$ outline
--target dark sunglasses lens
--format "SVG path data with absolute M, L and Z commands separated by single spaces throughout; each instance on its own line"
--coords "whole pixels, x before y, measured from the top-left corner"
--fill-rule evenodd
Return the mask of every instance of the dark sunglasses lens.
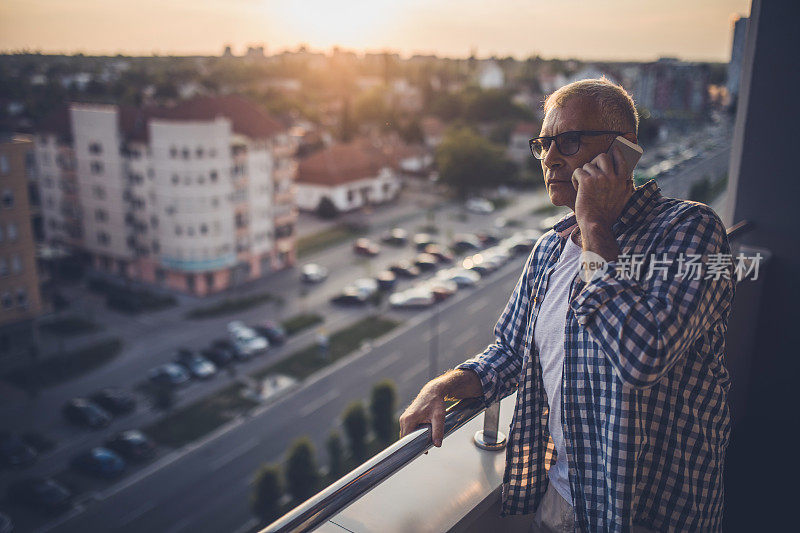
M 546 152 L 550 145 L 551 140 L 547 139 L 536 139 L 531 142 L 531 150 L 534 156 L 539 159 L 542 159 L 544 152 Z
M 564 156 L 573 155 L 579 150 L 580 144 L 580 134 L 570 132 L 560 136 L 557 141 L 559 150 Z

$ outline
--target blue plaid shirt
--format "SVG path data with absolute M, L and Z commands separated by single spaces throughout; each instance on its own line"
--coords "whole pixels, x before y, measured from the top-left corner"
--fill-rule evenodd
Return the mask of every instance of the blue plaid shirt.
M 730 421 L 727 398 L 730 382 L 723 358 L 728 317 L 734 292 L 733 269 L 722 269 L 721 274 L 679 275 L 685 266 L 677 256 L 696 254 L 706 261 L 730 252 L 725 227 L 715 212 L 706 205 L 662 196 L 654 179 L 637 187 L 612 228 L 621 252 L 619 260 L 609 262 L 605 274 L 584 283 L 577 274 L 570 288 L 570 303 L 566 318 L 562 397 L 562 416 L 576 526 L 581 531 L 628 532 L 634 524 L 662 531 L 720 531 L 723 505 L 723 464 L 729 437 Z M 535 512 L 548 485 L 547 471 L 555 462 L 555 450 L 548 428 L 548 406 L 537 349 L 532 339 L 536 317 L 547 288 L 548 279 L 576 221 L 571 212 L 538 240 L 495 328 L 496 341 L 480 354 L 457 367 L 478 373 L 487 406 L 516 389 L 518 394 L 508 442 L 502 497 L 502 514 L 526 514 Z M 623 255 L 643 254 L 642 276 L 623 276 Z M 652 256 L 667 267 L 646 278 Z

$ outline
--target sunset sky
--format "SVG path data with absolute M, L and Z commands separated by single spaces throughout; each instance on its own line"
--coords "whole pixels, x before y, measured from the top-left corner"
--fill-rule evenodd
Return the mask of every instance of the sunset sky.
M 564 58 L 652 60 L 664 55 L 689 60 L 729 61 L 732 17 L 736 14 L 749 15 L 750 0 L 462 0 L 458 2 L 439 0 L 71 0 L 1 0 L 0 5 L 0 51 L 9 52 L 22 50 L 95 54 L 188 54 L 220 55 L 224 44 L 230 44 L 238 55 L 249 45 L 265 45 L 268 55 L 304 44 L 315 50 L 327 51 L 335 45 L 358 51 L 390 50 L 408 56 L 417 53 L 435 53 L 442 56 L 465 57 L 474 49 L 479 57 L 512 55 L 520 59 L 533 55 Z

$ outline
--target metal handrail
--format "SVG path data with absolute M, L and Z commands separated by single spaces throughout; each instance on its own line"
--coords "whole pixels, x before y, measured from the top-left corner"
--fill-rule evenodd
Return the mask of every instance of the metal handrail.
M 755 226 L 754 223 L 748 220 L 743 220 L 726 229 L 726 231 L 729 242 L 735 240 L 739 238 L 745 234 L 753 230 Z
M 432 446 L 430 425 L 419 428 L 396 442 L 298 506 L 262 530 L 261 533 L 277 533 L 309 531 L 317 527 L 349 505 L 358 498 L 406 465 L 412 460 L 425 452 Z M 444 427 L 444 436 L 448 435 L 485 410 L 482 399 L 472 398 L 458 401 L 447 409 Z

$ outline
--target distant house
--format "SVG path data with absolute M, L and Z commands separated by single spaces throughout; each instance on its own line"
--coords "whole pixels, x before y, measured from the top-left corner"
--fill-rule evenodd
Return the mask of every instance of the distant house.
M 296 204 L 300 210 L 315 211 L 324 197 L 328 197 L 341 212 L 351 211 L 364 206 L 387 202 L 396 196 L 400 188 L 400 182 L 390 157 L 363 140 L 350 143 L 334 145 L 313 154 L 300 162 L 298 169 L 296 183 Z
M 495 61 L 486 61 L 481 67 L 478 76 L 478 84 L 483 89 L 499 89 L 504 87 L 505 83 L 504 73 L 500 66 Z
M 523 122 L 518 124 L 511 134 L 509 139 L 509 143 L 507 149 L 507 156 L 513 161 L 518 164 L 524 164 L 532 155 L 529 146 L 529 140 L 539 135 L 539 128 L 536 124 L 528 122 Z
M 431 148 L 435 148 L 442 142 L 446 126 L 441 120 L 436 117 L 424 117 L 421 121 L 421 126 L 423 133 L 425 145 Z

